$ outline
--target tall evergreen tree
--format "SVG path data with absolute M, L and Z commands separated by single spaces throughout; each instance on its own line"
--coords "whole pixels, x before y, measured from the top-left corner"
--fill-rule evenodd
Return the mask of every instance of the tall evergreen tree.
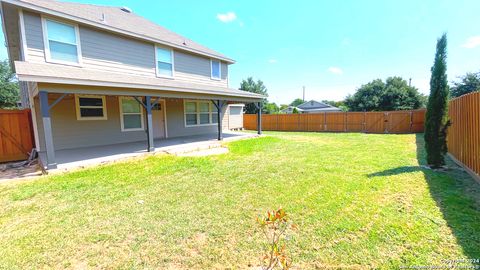
M 434 63 L 431 69 L 430 92 L 427 108 L 425 127 L 425 132 L 424 136 L 425 140 L 425 146 L 427 154 L 427 163 L 433 168 L 438 168 L 445 164 L 444 156 L 447 151 L 446 138 L 446 130 L 449 124 L 447 117 L 449 91 L 446 72 L 447 66 L 446 60 L 447 56 L 447 37 L 444 33 L 441 38 L 437 40 L 436 51 Z

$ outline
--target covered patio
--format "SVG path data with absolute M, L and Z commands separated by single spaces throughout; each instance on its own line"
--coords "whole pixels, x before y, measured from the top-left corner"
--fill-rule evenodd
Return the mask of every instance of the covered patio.
M 16 61 L 15 66 L 20 80 L 29 82 L 30 99 L 34 109 L 33 118 L 36 134 L 37 146 L 42 164 L 47 170 L 81 166 L 132 156 L 145 152 L 159 152 L 170 146 L 194 142 L 216 140 L 221 141 L 229 135 L 224 133 L 222 124 L 227 105 L 233 103 L 254 103 L 261 116 L 263 95 L 215 85 L 203 85 L 187 82 L 129 75 L 72 67 L 61 67 L 49 64 L 24 63 Z M 125 127 L 126 118 L 135 120 L 135 126 L 128 122 L 128 131 Z M 258 118 L 258 134 L 261 134 L 261 117 Z M 164 113 L 158 114 L 160 121 L 155 120 L 155 113 L 160 111 Z M 131 100 L 135 105 L 130 104 L 124 100 Z M 159 136 L 164 137 L 158 141 Z
M 151 152 L 147 151 L 146 142 L 142 141 L 116 144 L 60 150 L 56 150 L 55 153 L 58 171 L 80 168 L 118 161 L 123 159 L 145 155 L 149 153 L 160 153 L 177 154 L 218 147 L 222 146 L 221 141 L 219 141 L 216 134 L 199 135 L 180 137 L 165 139 L 154 140 L 154 148 Z M 257 137 L 258 135 L 253 133 L 233 132 L 223 132 L 223 141 L 227 142 L 244 139 Z M 45 152 L 39 152 L 39 160 L 46 170 L 47 157 Z

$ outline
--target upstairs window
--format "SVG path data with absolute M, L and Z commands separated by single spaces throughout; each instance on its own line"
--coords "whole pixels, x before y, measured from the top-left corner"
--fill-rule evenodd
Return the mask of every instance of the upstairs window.
M 78 29 L 76 26 L 58 22 L 49 19 L 45 19 L 44 22 L 45 37 L 46 57 L 47 61 L 57 62 L 64 63 L 80 63 L 80 53 L 78 33 Z
M 173 50 L 159 47 L 156 47 L 156 64 L 157 76 L 162 77 L 173 77 Z
M 216 80 L 220 80 L 221 78 L 221 66 L 220 62 L 215 60 L 211 60 L 211 78 Z
M 106 120 L 107 118 L 105 96 L 80 95 L 75 95 L 75 99 L 77 114 L 77 120 Z

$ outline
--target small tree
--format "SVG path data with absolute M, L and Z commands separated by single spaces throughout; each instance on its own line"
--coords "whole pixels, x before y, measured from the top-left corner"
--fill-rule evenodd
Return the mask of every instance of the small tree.
M 277 114 L 279 111 L 280 110 L 277 104 L 273 102 L 269 103 L 265 103 L 263 107 L 263 112 L 267 114 Z
M 433 168 L 439 168 L 445 164 L 444 155 L 447 151 L 446 138 L 446 130 L 449 124 L 447 117 L 449 91 L 446 72 L 447 66 L 446 60 L 447 56 L 447 39 L 446 34 L 443 34 L 441 38 L 437 40 L 436 51 L 434 63 L 431 69 L 430 92 L 426 114 L 425 131 L 424 137 L 425 139 L 425 146 L 427 154 L 427 163 Z
M 295 106 L 295 107 L 300 105 L 304 103 L 304 100 L 299 98 L 297 98 L 289 104 L 291 105 L 289 106 Z
M 19 87 L 17 82 L 15 78 L 15 74 L 12 71 L 8 62 L 8 60 L 3 60 L 5 61 L 0 61 L 0 108 L 9 108 L 16 107 L 19 100 Z
M 262 270 L 267 270 L 280 269 L 285 270 L 290 269 L 292 262 L 291 257 L 287 255 L 286 237 L 291 231 L 297 229 L 296 225 L 290 222 L 287 213 L 281 208 L 275 211 L 268 211 L 266 216 L 258 216 L 257 221 L 265 235 L 266 241 L 265 250 L 262 259 L 263 263 Z
M 295 106 L 292 111 L 292 114 L 299 114 L 299 112 L 297 108 Z

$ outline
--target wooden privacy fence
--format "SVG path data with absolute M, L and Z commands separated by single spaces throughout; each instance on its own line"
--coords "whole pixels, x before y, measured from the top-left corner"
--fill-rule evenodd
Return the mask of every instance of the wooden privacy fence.
M 29 154 L 34 146 L 33 132 L 31 118 L 30 110 L 4 110 L 0 109 L 0 162 L 14 161 L 27 159 Z
M 480 171 L 480 92 L 474 92 L 457 98 L 450 101 L 449 106 L 449 115 L 452 125 L 449 127 L 447 139 L 449 153 L 458 161 L 462 163 L 471 170 L 470 172 L 476 174 L 476 178 L 479 179 Z
M 298 131 L 353 132 L 380 133 L 412 133 L 423 132 L 425 115 L 425 110 L 414 110 L 410 111 L 369 112 L 331 112 L 308 114 L 276 114 L 262 115 L 262 130 L 285 131 Z M 244 114 L 244 128 L 254 130 L 257 128 L 257 114 Z

